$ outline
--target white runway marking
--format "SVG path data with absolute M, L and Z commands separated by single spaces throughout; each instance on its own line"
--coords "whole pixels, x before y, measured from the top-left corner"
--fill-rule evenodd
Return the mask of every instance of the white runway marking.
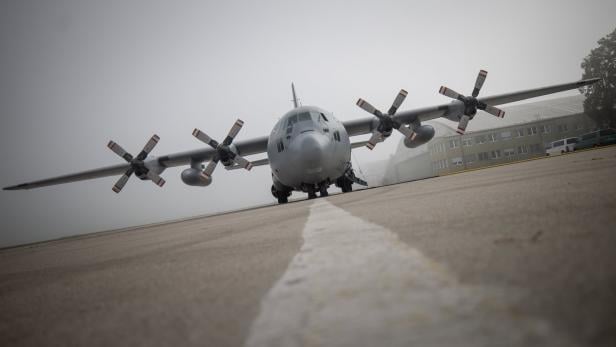
M 304 244 L 282 277 L 262 300 L 260 314 L 254 322 L 246 343 L 247 347 L 268 346 L 521 346 L 535 345 L 566 346 L 571 345 L 554 333 L 545 321 L 519 316 L 506 305 L 512 300 L 508 293 L 495 289 L 470 287 L 461 284 L 443 268 L 398 239 L 396 234 L 380 226 L 364 221 L 329 203 L 323 198 L 314 202 L 303 232 Z

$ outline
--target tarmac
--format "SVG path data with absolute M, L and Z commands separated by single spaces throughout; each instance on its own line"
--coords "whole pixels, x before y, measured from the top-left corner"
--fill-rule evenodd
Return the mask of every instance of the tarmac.
M 611 147 L 321 198 L 123 231 L 70 238 L 0 251 L 0 346 L 140 345 L 145 346 L 191 345 L 210 346 L 444 346 L 616 346 L 616 147 Z

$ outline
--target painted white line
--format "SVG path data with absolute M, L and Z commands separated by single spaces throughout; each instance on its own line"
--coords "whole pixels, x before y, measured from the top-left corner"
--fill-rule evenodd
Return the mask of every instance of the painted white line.
M 262 301 L 260 314 L 253 323 L 246 343 L 247 347 L 270 346 L 520 346 L 570 346 L 567 341 L 552 331 L 547 323 L 541 320 L 520 316 L 510 308 L 512 290 L 506 291 L 462 285 L 442 267 L 399 240 L 396 234 L 378 225 L 366 222 L 329 203 L 324 199 L 318 199 L 312 205 L 310 215 L 303 231 L 304 243 L 287 270 Z

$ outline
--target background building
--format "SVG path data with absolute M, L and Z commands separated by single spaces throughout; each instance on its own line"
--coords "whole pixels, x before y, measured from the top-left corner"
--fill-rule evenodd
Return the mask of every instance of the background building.
M 500 119 L 489 120 L 487 125 L 489 129 L 471 131 L 461 136 L 455 133 L 454 128 L 437 122 L 429 123 L 436 127 L 436 137 L 427 144 L 415 149 L 407 149 L 401 140 L 395 155 L 391 158 L 383 182 L 384 184 L 419 179 L 474 168 L 544 156 L 546 144 L 559 139 L 577 136 L 596 129 L 595 123 L 583 113 L 583 95 L 548 100 L 505 108 L 506 112 L 507 125 L 498 127 L 489 127 L 494 124 L 499 124 Z M 479 117 L 489 117 L 484 114 L 478 114 Z

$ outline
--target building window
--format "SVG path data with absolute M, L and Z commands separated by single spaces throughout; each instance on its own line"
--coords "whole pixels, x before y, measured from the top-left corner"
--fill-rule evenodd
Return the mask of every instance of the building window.
M 504 157 L 511 157 L 515 155 L 515 149 L 513 148 L 503 149 Z
M 575 128 L 577 130 L 582 130 L 584 128 L 582 123 L 576 123 Z
M 435 162 L 433 162 L 433 167 L 435 171 L 447 168 L 448 167 L 447 162 L 447 160 L 443 159 L 444 160 L 439 160 Z
M 527 154 L 528 152 L 528 146 L 526 145 L 521 145 L 523 146 L 518 146 L 517 149 L 518 150 L 518 154 Z
M 496 140 L 496 134 L 494 133 L 492 133 L 487 135 L 487 141 L 490 142 L 495 142 Z
M 478 153 L 478 155 L 479 161 L 483 161 L 488 160 L 489 156 L 488 158 L 488 152 L 480 152 L 482 153 Z
M 515 132 L 514 136 L 517 137 L 523 137 L 524 135 L 524 129 L 517 129 Z
M 550 133 L 551 130 L 549 125 L 543 125 L 541 128 L 543 134 L 547 134 Z
M 437 143 L 432 146 L 433 150 L 433 152 L 437 153 L 446 151 L 445 150 L 445 144 L 443 143 Z
M 473 145 L 472 140 L 472 138 L 463 138 L 462 141 L 462 145 L 465 147 L 469 147 Z
M 482 144 L 486 143 L 486 141 L 485 136 L 482 135 L 480 136 L 475 137 L 475 142 L 478 144 Z
M 511 131 L 503 131 L 505 132 L 501 132 L 500 135 L 503 140 L 509 140 L 511 137 Z
M 451 164 L 455 166 L 461 166 L 463 165 L 462 158 L 460 157 L 456 157 L 451 159 Z
M 564 132 L 568 131 L 568 127 L 567 124 L 562 124 L 558 125 L 558 128 L 559 132 Z
M 489 154 L 491 154 L 490 158 L 493 159 L 499 159 L 501 156 L 501 151 L 499 150 L 494 150 Z
M 534 126 L 532 127 L 527 128 L 527 135 L 529 136 L 538 134 L 537 133 L 537 128 Z
M 460 147 L 459 146 L 459 141 L 455 139 L 451 139 L 453 140 L 449 140 L 449 147 L 453 149 L 454 148 Z

